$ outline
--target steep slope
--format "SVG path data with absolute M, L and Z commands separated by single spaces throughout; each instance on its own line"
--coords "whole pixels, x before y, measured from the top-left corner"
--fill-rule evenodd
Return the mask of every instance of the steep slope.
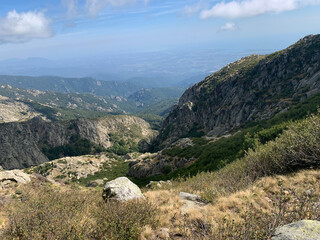
M 310 35 L 288 48 L 270 55 L 262 56 L 253 55 L 242 59 L 234 63 L 228 65 L 219 71 L 209 76 L 199 83 L 190 88 L 185 92 L 164 122 L 163 127 L 158 138 L 158 142 L 163 143 L 172 141 L 181 137 L 190 136 L 201 133 L 217 136 L 227 133 L 233 129 L 240 126 L 249 121 L 257 121 L 270 118 L 276 114 L 289 108 L 292 103 L 301 101 L 320 91 L 320 35 Z
M 49 161 L 48 157 L 54 159 L 55 155 L 60 153 L 58 147 L 62 147 L 67 145 L 74 144 L 74 148 L 69 147 L 70 151 L 91 149 L 95 146 L 102 148 L 110 148 L 117 140 L 117 136 L 121 135 L 122 139 L 137 143 L 144 139 L 149 141 L 153 134 L 149 124 L 140 118 L 128 116 L 111 116 L 98 119 L 81 119 L 72 121 L 56 122 L 46 122 L 39 118 L 35 118 L 30 121 L 22 123 L 10 123 L 0 124 L 0 165 L 5 169 L 25 168 L 31 166 L 37 165 Z M 83 143 L 83 149 L 79 149 L 78 145 L 82 146 Z M 90 140 L 90 142 L 82 141 L 82 139 Z

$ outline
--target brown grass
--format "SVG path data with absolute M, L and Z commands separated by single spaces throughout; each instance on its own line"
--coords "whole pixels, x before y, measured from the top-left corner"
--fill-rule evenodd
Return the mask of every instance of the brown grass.
M 217 198 L 214 202 L 202 208 L 194 210 L 190 210 L 186 215 L 181 215 L 180 208 L 182 203 L 177 198 L 179 189 L 168 191 L 151 191 L 146 193 L 149 199 L 155 203 L 160 210 L 161 222 L 161 227 L 169 227 L 172 235 L 182 235 L 182 239 L 268 239 L 274 232 L 277 226 L 303 219 L 315 219 L 320 220 L 320 170 L 306 170 L 298 173 L 286 176 L 280 176 L 262 178 L 249 188 L 236 192 L 227 196 Z
M 87 190 L 77 187 L 59 187 L 46 183 L 33 182 L 32 184 L 21 187 L 22 194 L 20 198 L 15 200 L 7 209 L 8 223 L 4 232 L 2 239 L 38 240 L 43 239 L 63 239 L 137 239 L 145 225 L 149 225 L 155 227 L 157 223 L 157 210 L 153 205 L 146 201 L 133 201 L 125 203 L 113 202 L 105 203 L 102 199 L 101 192 L 94 190 Z

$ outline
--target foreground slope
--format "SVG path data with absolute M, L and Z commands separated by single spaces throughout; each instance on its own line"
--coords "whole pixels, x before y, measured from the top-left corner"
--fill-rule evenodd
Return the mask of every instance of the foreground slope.
M 197 131 L 214 136 L 218 136 L 224 134 L 237 127 L 249 121 L 256 121 L 270 118 L 276 114 L 289 108 L 292 103 L 301 101 L 319 92 L 320 86 L 320 35 L 312 35 L 304 38 L 295 44 L 288 48 L 270 55 L 262 56 L 253 55 L 242 59 L 234 63 L 228 65 L 219 71 L 209 76 L 201 82 L 188 89 L 180 99 L 178 105 L 174 107 L 170 114 L 164 122 L 162 130 L 158 139 L 160 143 L 177 139 L 181 137 L 194 135 Z

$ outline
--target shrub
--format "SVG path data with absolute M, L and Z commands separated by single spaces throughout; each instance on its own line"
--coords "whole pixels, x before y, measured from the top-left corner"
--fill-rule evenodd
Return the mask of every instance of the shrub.
M 77 188 L 67 188 L 65 192 L 60 189 L 56 189 L 50 185 L 38 185 L 34 184 L 23 189 L 24 198 L 21 202 L 17 200 L 8 208 L 9 222 L 4 233 L 4 239 L 14 239 L 27 240 L 32 239 L 36 240 L 45 239 L 58 239 L 62 240 L 73 239 L 111 239 L 137 239 L 145 225 L 155 226 L 157 224 L 156 217 L 156 208 L 146 201 L 136 201 L 124 203 L 114 202 L 104 203 L 100 194 L 98 191 L 83 191 Z
M 218 171 L 210 173 L 201 173 L 194 177 L 188 179 L 180 184 L 185 188 L 190 189 L 203 189 L 205 198 L 209 201 L 213 201 L 216 197 L 226 195 L 248 187 L 257 180 L 262 177 L 277 174 L 284 174 L 296 171 L 300 169 L 315 168 L 320 167 L 320 116 L 313 115 L 306 119 L 292 124 L 275 140 L 268 142 L 265 145 L 259 144 L 253 149 L 248 150 L 244 157 L 230 164 Z

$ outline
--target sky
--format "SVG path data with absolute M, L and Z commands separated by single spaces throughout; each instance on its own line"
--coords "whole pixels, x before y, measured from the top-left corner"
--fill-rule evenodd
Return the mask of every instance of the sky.
M 0 59 L 41 57 L 51 59 L 81 58 L 104 55 L 143 52 L 170 51 L 174 50 L 183 51 L 202 51 L 206 49 L 226 51 L 247 51 L 264 50 L 268 51 L 282 49 L 295 42 L 306 35 L 320 33 L 320 0 L 184 0 L 40 0 L 0 0 Z

